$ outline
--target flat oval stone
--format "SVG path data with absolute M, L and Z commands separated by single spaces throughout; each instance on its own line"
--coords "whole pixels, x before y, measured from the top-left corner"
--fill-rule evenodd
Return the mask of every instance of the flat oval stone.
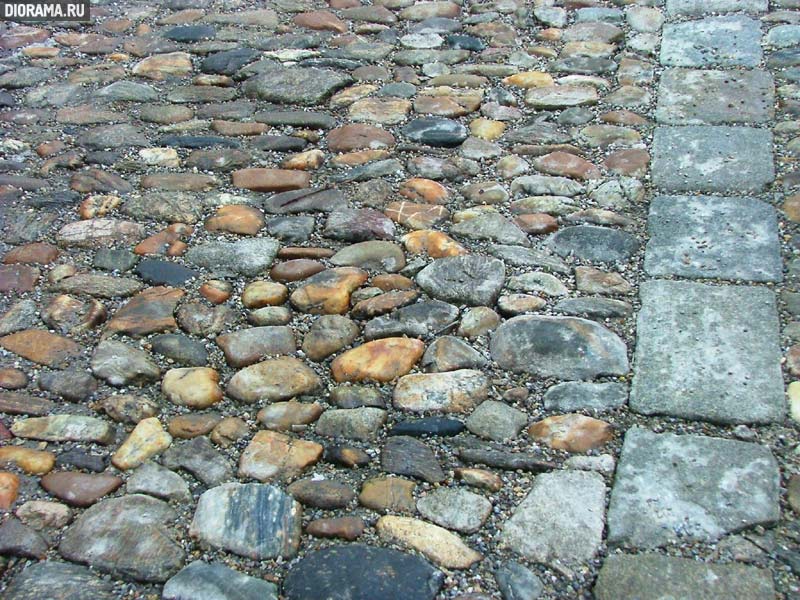
M 477 255 L 464 255 L 437 259 L 417 274 L 417 282 L 426 292 L 435 298 L 448 302 L 461 303 L 473 306 L 485 306 L 494 304 L 505 279 L 505 267 L 502 261 L 494 258 Z
M 203 493 L 199 499 L 189 533 L 193 537 L 216 548 L 220 548 L 236 554 L 258 560 L 280 557 L 289 558 L 295 554 L 300 541 L 302 509 L 298 503 L 278 488 L 270 485 L 229 483 L 211 489 Z
M 409 372 L 421 357 L 424 351 L 424 343 L 416 339 L 398 338 L 385 338 L 361 345 L 341 355 L 334 360 L 331 366 L 333 377 L 338 382 L 371 380 L 381 382 L 386 382 Z
M 44 561 L 29 565 L 11 581 L 5 592 L 4 597 L 8 600 L 39 600 L 52 595 L 54 590 L 58 590 L 59 597 L 64 600 L 79 600 L 83 598 L 91 598 L 95 600 L 112 600 L 117 596 L 114 592 L 112 583 L 101 579 L 84 566 L 61 562 L 49 561 Z
M 626 375 L 629 369 L 626 346 L 623 340 L 611 331 L 592 321 L 569 317 L 520 316 L 508 320 L 497 329 L 491 340 L 491 355 L 500 367 L 517 372 L 524 372 L 543 377 L 554 377 L 562 379 L 589 379 L 602 375 Z
M 104 420 L 96 418 L 77 415 L 57 415 L 45 417 L 37 417 L 19 420 L 12 425 L 11 430 L 16 437 L 48 441 L 74 441 L 105 444 L 113 442 L 115 434 L 114 428 Z
M 481 554 L 467 546 L 460 537 L 438 526 L 414 518 L 388 515 L 380 518 L 376 525 L 379 536 L 383 539 L 410 547 L 419 551 L 435 563 L 443 567 L 453 569 L 466 569 L 483 558 Z
M 402 130 L 403 134 L 412 141 L 432 146 L 451 147 L 460 145 L 468 136 L 468 132 L 465 126 L 455 121 L 449 119 L 428 117 L 415 119 L 408 123 Z
M 592 226 L 575 226 L 563 228 L 551 236 L 549 244 L 553 251 L 562 256 L 574 256 L 581 260 L 614 263 L 630 259 L 639 249 L 640 245 L 635 236 L 629 233 L 604 227 Z
M 393 400 L 396 408 L 418 412 L 437 411 L 467 413 L 487 398 L 489 389 L 489 380 L 484 374 L 475 370 L 463 369 L 445 373 L 413 374 L 402 377 L 395 388 Z
M 384 471 L 391 473 L 413 477 L 432 483 L 438 483 L 445 480 L 445 475 L 435 455 L 429 446 L 415 438 L 404 436 L 398 436 L 387 439 L 381 452 L 381 465 Z
M 91 506 L 101 498 L 117 489 L 123 482 L 121 478 L 108 474 L 88 474 L 77 472 L 52 472 L 41 478 L 41 485 L 48 492 L 72 506 L 83 507 Z
M 228 395 L 235 399 L 250 403 L 261 401 L 270 402 L 280 400 L 287 400 L 299 395 L 315 392 L 321 387 L 321 381 L 315 372 L 299 360 L 289 357 L 284 357 L 265 361 L 247 367 L 236 373 L 229 382 L 226 389 Z
M 290 568 L 284 584 L 284 592 L 289 600 L 316 600 L 323 598 L 345 597 L 351 600 L 373 600 L 377 598 L 384 600 L 433 600 L 444 582 L 444 575 L 421 558 L 395 550 L 358 544 L 334 546 L 312 552 Z M 382 573 L 381 577 L 375 577 L 375 573 Z
M 189 564 L 166 582 L 162 591 L 162 600 L 182 600 L 188 598 L 199 600 L 277 600 L 277 586 L 273 583 L 238 572 L 220 563 L 209 563 L 198 560 Z

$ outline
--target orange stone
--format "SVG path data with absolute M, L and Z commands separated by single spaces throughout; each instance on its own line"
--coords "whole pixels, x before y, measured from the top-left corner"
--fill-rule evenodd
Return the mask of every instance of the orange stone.
M 386 206 L 384 212 L 387 217 L 400 224 L 413 229 L 427 229 L 436 224 L 448 219 L 450 215 L 449 211 L 445 207 L 437 205 L 412 203 L 413 202 L 392 202 Z
M 268 131 L 270 127 L 264 123 L 252 122 L 239 122 L 233 121 L 213 120 L 211 126 L 212 130 L 224 136 L 253 136 L 260 135 Z
M 535 440 L 546 444 L 552 448 L 577 453 L 584 453 L 590 450 L 601 447 L 613 438 L 613 429 L 611 425 L 604 421 L 578 414 L 567 414 L 558 416 L 549 417 L 530 426 L 528 430 L 529 435 Z
M 110 212 L 116 209 L 121 204 L 122 200 L 118 196 L 110 195 L 93 195 L 86 198 L 81 204 L 79 208 L 79 214 L 82 219 L 89 219 L 106 216 Z
M 265 223 L 264 215 L 260 210 L 254 207 L 246 205 L 226 205 L 220 207 L 214 216 L 208 218 L 205 222 L 205 228 L 209 231 L 221 231 L 243 235 L 256 235 Z
M 421 178 L 413 178 L 404 182 L 398 191 L 399 194 L 415 202 L 423 202 L 431 204 L 444 204 L 448 202 L 450 198 L 450 194 L 447 188 L 433 180 Z
M 220 304 L 226 301 L 231 296 L 232 290 L 232 285 L 227 282 L 219 280 L 209 280 L 201 285 L 198 292 L 206 299 L 213 304 Z
M 310 184 L 310 174 L 302 171 L 294 170 L 257 168 L 234 170 L 232 177 L 234 187 L 248 189 L 253 191 L 270 192 L 286 191 L 304 188 L 308 188 Z
M 317 10 L 303 13 L 296 15 L 293 20 L 296 26 L 316 30 L 326 30 L 341 33 L 347 32 L 348 28 L 347 24 L 331 12 L 324 10 Z
M 377 296 L 360 301 L 352 308 L 351 313 L 352 317 L 356 319 L 367 319 L 389 313 L 396 309 L 412 303 L 419 297 L 419 292 L 415 290 L 398 290 L 384 293 Z
M 0 345 L 7 350 L 36 363 L 56 368 L 65 365 L 70 359 L 81 355 L 81 347 L 73 340 L 42 330 L 30 329 L 11 334 L 0 338 Z
M 154 189 L 170 191 L 204 191 L 212 188 L 216 186 L 217 180 L 212 176 L 190 173 L 165 173 L 148 175 L 142 178 L 140 185 L 143 189 Z
M 543 213 L 535 213 L 531 214 L 522 214 L 514 218 L 514 222 L 527 234 L 538 235 L 549 233 L 558 230 L 558 222 L 556 218 L 550 215 Z
M 274 265 L 270 271 L 270 276 L 273 280 L 289 282 L 298 281 L 305 279 L 315 274 L 324 270 L 325 266 L 320 261 L 309 259 L 293 259 Z
M 261 481 L 282 480 L 290 479 L 300 474 L 304 468 L 317 463 L 322 456 L 323 446 L 314 442 L 294 438 L 278 432 L 262 430 L 256 433 L 253 439 L 241 454 L 239 466 L 239 476 L 244 477 L 250 477 Z
M 394 136 L 387 130 L 371 125 L 355 123 L 357 124 L 348 124 L 331 130 L 327 137 L 328 147 L 331 152 L 350 152 L 356 150 L 375 150 L 388 148 L 395 145 L 396 141 Z
M 415 285 L 414 281 L 404 276 L 397 274 L 382 274 L 374 276 L 371 283 L 371 285 L 384 291 L 385 291 L 414 289 Z
M 32 449 L 20 446 L 6 446 L 0 448 L 0 465 L 14 465 L 26 473 L 36 475 L 42 475 L 51 471 L 55 464 L 55 455 L 51 452 Z
M 325 160 L 325 153 L 318 149 L 312 149 L 307 151 L 295 154 L 287 158 L 281 163 L 281 167 L 285 169 L 296 170 L 315 170 L 322 166 Z
M 18 263 L 35 264 L 50 264 L 58 257 L 59 251 L 57 247 L 51 244 L 44 242 L 35 242 L 18 247 L 13 249 L 6 254 L 2 262 L 6 264 Z
M 183 253 L 186 248 L 185 241 L 193 234 L 193 227 L 183 223 L 174 223 L 163 230 L 145 239 L 134 248 L 134 253 L 141 255 L 160 255 L 177 256 Z
M 8 511 L 13 505 L 17 498 L 18 494 L 20 480 L 16 474 L 8 472 L 0 472 L 0 511 Z
M 401 239 L 407 251 L 413 254 L 425 253 L 432 258 L 439 258 L 462 255 L 468 253 L 467 249 L 445 234 L 439 231 L 427 229 L 422 229 L 405 234 Z
M 420 340 L 408 338 L 385 338 L 366 343 L 346 352 L 335 359 L 331 366 L 333 376 L 336 382 L 373 380 L 379 382 L 387 382 L 406 374 L 410 371 L 421 357 L 425 349 L 424 343 Z
M 323 271 L 315 275 L 305 284 L 293 292 L 290 297 L 292 305 L 299 310 L 314 314 L 344 314 L 349 309 L 350 294 L 368 279 L 368 272 L 352 267 L 339 267 Z

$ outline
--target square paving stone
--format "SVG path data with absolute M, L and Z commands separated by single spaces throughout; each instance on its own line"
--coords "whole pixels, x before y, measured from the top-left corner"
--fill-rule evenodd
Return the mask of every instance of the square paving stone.
M 726 198 L 703 196 L 662 196 L 654 199 L 651 204 L 648 223 L 650 237 L 645 254 L 645 270 L 649 275 L 658 276 L 675 275 L 690 278 L 714 278 L 763 282 L 783 280 L 776 211 L 770 205 L 755 199 L 738 197 Z
M 768 0 L 667 0 L 667 10 L 670 15 L 677 16 L 697 16 L 709 13 L 740 12 L 745 12 L 753 14 L 766 12 L 768 5 Z
M 762 59 L 762 48 L 760 44 L 761 32 L 759 21 L 743 15 L 731 15 L 720 17 L 711 17 L 699 20 L 670 24 L 664 26 L 661 50 L 661 63 L 666 66 L 689 67 L 733 66 L 756 67 Z
M 738 286 L 714 286 L 692 282 L 656 280 L 643 283 L 640 291 L 642 307 L 638 316 L 636 358 L 629 404 L 634 411 L 648 415 L 658 414 L 723 423 L 767 423 L 782 419 L 785 411 L 784 389 L 780 364 L 779 325 L 774 292 L 765 288 Z
M 764 70 L 741 71 L 695 70 L 689 69 L 668 69 L 661 78 L 656 116 L 657 122 L 678 125 L 722 124 L 731 123 L 762 123 L 774 119 L 774 82 L 772 76 Z
M 654 133 L 652 171 L 652 179 L 655 186 L 671 192 L 761 192 L 775 179 L 772 149 L 772 136 L 771 131 L 753 128 L 716 126 L 688 126 L 684 127 L 658 127 Z
M 770 525 L 780 518 L 779 499 L 780 481 L 777 461 L 766 446 L 738 441 L 695 435 L 656 434 L 635 426 L 626 434 L 610 500 L 608 515 L 608 544 L 644 548 L 653 548 L 680 541 L 714 541 L 726 534 L 757 525 Z

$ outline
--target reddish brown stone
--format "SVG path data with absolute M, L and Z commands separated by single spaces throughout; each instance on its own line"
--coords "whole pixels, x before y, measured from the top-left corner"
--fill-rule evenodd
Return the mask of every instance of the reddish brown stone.
M 167 173 L 165 174 L 154 174 L 143 177 L 140 184 L 143 189 L 156 189 L 170 191 L 204 191 L 213 188 L 217 183 L 216 179 L 212 176 L 188 173 Z
M 46 415 L 52 412 L 56 407 L 55 403 L 45 399 L 32 396 L 24 393 L 6 392 L 0 392 L 0 412 L 11 414 L 24 414 L 38 416 Z
M 604 166 L 610 171 L 616 174 L 627 176 L 638 177 L 644 176 L 648 171 L 650 156 L 646 150 L 642 149 L 627 149 L 615 152 L 607 157 L 603 162 Z
M 184 294 L 183 290 L 161 286 L 146 289 L 131 299 L 126 305 L 119 309 L 112 319 L 108 322 L 106 333 L 121 333 L 138 337 L 161 331 L 176 329 L 177 325 L 174 314 L 177 304 Z
M 296 26 L 316 30 L 326 30 L 341 33 L 345 33 L 348 29 L 347 24 L 331 12 L 324 10 L 317 10 L 303 13 L 296 15 L 293 20 Z
M 338 538 L 352 541 L 358 538 L 364 533 L 365 527 L 363 520 L 359 517 L 340 517 L 338 518 L 326 518 L 318 519 L 309 523 L 306 529 L 307 533 L 315 537 L 324 538 Z
M 88 474 L 77 472 L 52 472 L 41 478 L 41 485 L 47 492 L 72 506 L 87 507 L 93 504 L 106 495 L 116 490 L 124 482 L 121 478 L 108 474 Z
M 415 202 L 420 202 L 432 204 L 444 204 L 448 202 L 450 198 L 450 194 L 447 188 L 440 184 L 429 179 L 419 178 L 413 178 L 404 182 L 398 191 L 399 194 Z
M 514 222 L 527 234 L 538 235 L 549 233 L 558 230 L 558 223 L 557 219 L 550 215 L 543 213 L 537 213 L 533 214 L 523 214 L 514 218 Z
M 0 268 L 0 292 L 27 292 L 33 290 L 39 278 L 39 270 L 30 266 L 22 265 L 2 265 Z
M 189 439 L 207 434 L 212 431 L 217 424 L 221 421 L 221 415 L 214 413 L 208 413 L 206 414 L 189 414 L 177 416 L 171 419 L 168 425 L 168 430 L 169 434 L 176 438 Z
M 198 291 L 206 299 L 213 304 L 222 304 L 230 297 L 233 289 L 231 284 L 227 282 L 219 280 L 209 280 L 201 285 Z
M 576 178 L 581 180 L 594 179 L 599 179 L 601 174 L 598 168 L 588 161 L 580 157 L 570 153 L 557 151 L 538 158 L 535 162 L 536 169 L 542 172 L 554 175 Z
M 796 377 L 800 376 L 800 345 L 792 345 L 789 349 L 786 355 L 786 365 L 787 369 L 791 375 Z
M 351 313 L 352 317 L 358 319 L 367 319 L 389 313 L 396 309 L 412 303 L 419 297 L 419 292 L 412 290 L 404 291 L 393 291 L 360 301 L 352 308 Z
M 356 150 L 368 149 L 375 150 L 394 146 L 396 142 L 394 137 L 390 132 L 378 127 L 364 124 L 348 124 L 330 131 L 327 138 L 329 150 L 333 152 L 350 152 Z
M 181 223 L 174 223 L 163 230 L 145 239 L 134 248 L 135 253 L 141 255 L 162 255 L 175 256 L 178 250 L 185 250 L 185 241 L 193 234 L 193 228 L 189 225 Z
M 14 390 L 24 388 L 28 382 L 28 377 L 23 371 L 13 368 L 0 368 L 0 388 Z
M 397 274 L 383 274 L 373 277 L 371 284 L 375 287 L 380 289 L 386 292 L 394 290 L 404 290 L 413 289 L 415 286 L 414 281 L 404 276 Z
M 606 112 L 599 118 L 604 123 L 627 126 L 639 126 L 649 124 L 648 120 L 640 115 L 631 111 L 625 110 Z
M 329 258 L 335 254 L 335 250 L 326 248 L 310 247 L 292 247 L 291 246 L 281 248 L 278 253 L 277 257 L 285 260 L 306 258 L 311 259 Z
M 214 131 L 225 136 L 254 136 L 268 132 L 271 127 L 263 123 L 253 122 L 238 122 L 234 121 L 214 120 L 211 126 Z
M 70 358 L 76 357 L 81 354 L 81 347 L 72 340 L 41 330 L 30 329 L 8 335 L 0 338 L 0 345 L 7 350 L 34 362 L 55 368 L 66 364 Z
M 265 222 L 263 213 L 258 209 L 254 207 L 246 205 L 226 205 L 219 208 L 214 216 L 208 218 L 205 222 L 205 228 L 209 231 L 221 231 L 243 235 L 256 235 L 260 229 L 264 226 Z
M 309 259 L 295 259 L 275 264 L 270 271 L 270 277 L 274 280 L 288 282 L 299 281 L 307 278 L 325 269 L 325 267 L 320 261 Z
M 50 264 L 58 257 L 59 253 L 58 248 L 51 244 L 43 242 L 36 242 L 15 248 L 8 252 L 3 259 L 3 263 L 8 264 L 18 263 L 35 264 Z
M 47 40 L 50 34 L 49 30 L 26 26 L 17 26 L 10 30 L 8 28 L 0 37 L 0 49 L 6 50 L 10 50 Z
M 232 176 L 234 187 L 263 192 L 276 192 L 307 188 L 310 184 L 310 175 L 302 171 L 279 169 L 253 168 L 234 171 Z

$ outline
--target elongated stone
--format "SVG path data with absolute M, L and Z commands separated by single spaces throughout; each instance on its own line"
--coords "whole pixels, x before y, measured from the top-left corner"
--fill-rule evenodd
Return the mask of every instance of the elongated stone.
M 115 434 L 113 426 L 101 419 L 76 415 L 58 415 L 54 416 L 29 418 L 15 422 L 11 429 L 15 436 L 26 438 L 49 441 L 67 441 L 96 442 L 102 444 L 108 444 L 113 441 Z

